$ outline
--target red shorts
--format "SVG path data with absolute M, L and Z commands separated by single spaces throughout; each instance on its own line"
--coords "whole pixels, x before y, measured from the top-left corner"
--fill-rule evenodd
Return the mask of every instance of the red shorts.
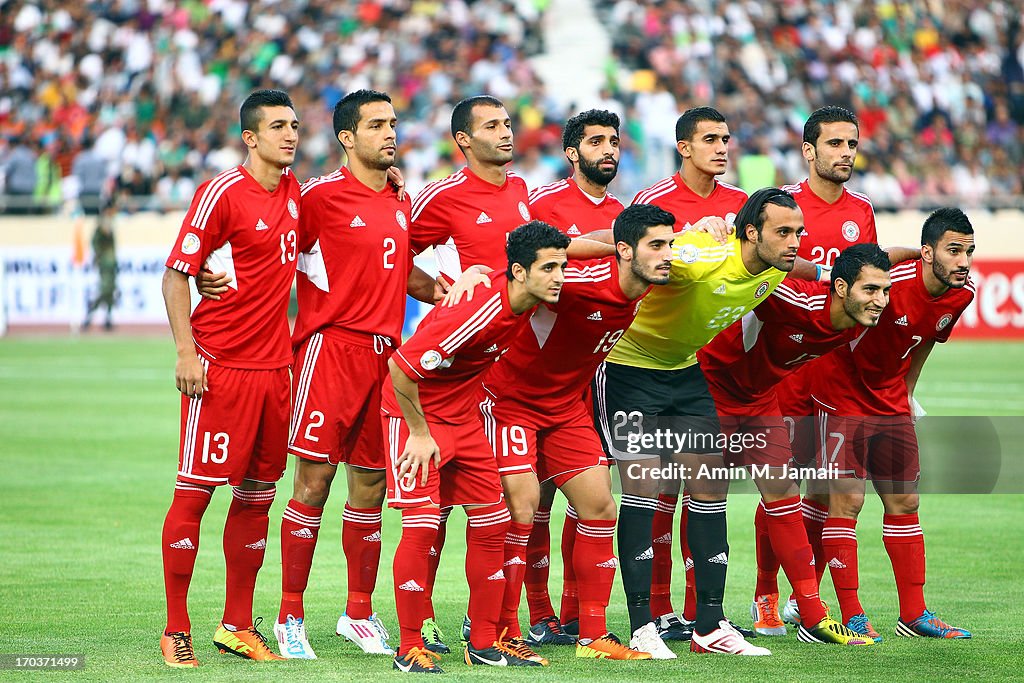
M 398 480 L 399 460 L 410 433 L 405 420 L 380 411 L 381 421 L 384 429 L 388 460 L 386 473 L 388 503 L 391 508 L 411 508 L 431 504 L 443 506 L 468 505 L 491 505 L 503 501 L 503 490 L 493 454 L 478 420 L 457 424 L 429 422 L 429 430 L 441 453 L 441 466 L 437 468 L 430 464 L 427 485 L 421 484 L 420 473 L 413 479 L 406 477 Z
M 580 401 L 571 412 L 559 415 L 540 415 L 515 401 L 497 401 L 489 394 L 485 394 L 480 406 L 487 437 L 491 444 L 500 475 L 509 475 L 528 472 L 534 472 L 540 481 L 552 480 L 556 486 L 561 486 L 573 477 L 589 468 L 609 465 L 599 438 L 593 424 L 593 418 L 584 402 Z
M 817 411 L 812 400 L 812 379 L 816 360 L 799 366 L 776 385 L 775 390 L 781 412 L 785 419 L 790 431 L 790 439 L 794 462 L 801 466 L 810 464 L 815 460 L 816 449 L 815 416 Z
M 188 398 L 182 394 L 178 479 L 205 486 L 238 485 L 245 479 L 268 483 L 279 481 L 285 470 L 288 432 L 289 372 L 288 367 L 272 370 L 254 370 L 227 368 L 211 364 L 205 361 L 209 390 L 200 398 Z
M 714 381 L 712 375 L 706 375 L 709 389 L 713 398 L 723 432 L 728 439 L 724 449 L 725 463 L 731 466 L 760 466 L 781 467 L 790 463 L 792 459 L 789 429 L 783 419 L 775 394 L 770 392 L 752 400 L 741 402 L 724 392 Z
M 836 414 L 835 410 L 815 400 L 818 411 L 817 417 L 819 434 L 818 447 L 818 467 L 831 467 L 836 477 L 868 479 L 875 481 L 900 482 L 916 482 L 920 476 L 920 468 L 918 442 L 910 415 L 894 416 L 841 416 Z
M 386 467 L 385 449 L 381 430 L 380 413 L 381 388 L 388 371 L 388 359 L 393 347 L 381 342 L 371 345 L 350 343 L 333 332 L 314 334 L 299 347 L 294 360 L 296 372 L 293 389 L 293 403 L 288 452 L 303 459 L 335 465 L 343 463 L 367 469 L 381 470 Z M 374 336 L 361 336 L 360 340 L 374 344 Z

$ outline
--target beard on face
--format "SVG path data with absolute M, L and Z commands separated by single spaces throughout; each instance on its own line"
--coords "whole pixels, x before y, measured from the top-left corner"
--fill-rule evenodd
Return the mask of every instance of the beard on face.
M 598 185 L 607 186 L 615 177 L 617 173 L 618 161 L 613 159 L 611 160 L 614 164 L 613 168 L 609 170 L 601 168 L 600 164 L 604 162 L 604 157 L 596 162 L 591 162 L 585 159 L 581 156 L 578 163 L 580 171 L 588 180 Z

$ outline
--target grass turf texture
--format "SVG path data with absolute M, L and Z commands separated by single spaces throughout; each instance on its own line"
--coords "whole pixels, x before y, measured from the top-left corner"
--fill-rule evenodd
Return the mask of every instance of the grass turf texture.
M 230 496 L 219 490 L 203 522 L 202 546 L 190 598 L 194 640 L 203 668 L 186 674 L 163 666 L 157 645 L 164 618 L 159 538 L 162 521 L 171 497 L 178 439 L 178 395 L 173 386 L 173 349 L 168 339 L 90 338 L 76 340 L 44 338 L 0 340 L 0 461 L 4 466 L 0 513 L 0 645 L 2 652 L 43 655 L 85 653 L 85 671 L 49 674 L 49 678 L 84 680 L 183 678 L 208 681 L 311 679 L 328 680 L 398 677 L 387 657 L 365 655 L 332 633 L 344 596 L 345 573 L 340 543 L 343 476 L 328 504 L 306 599 L 308 631 L 319 661 L 257 664 L 215 652 L 210 642 L 221 613 L 224 581 L 220 534 Z M 974 641 L 946 642 L 898 639 L 891 632 L 898 614 L 891 568 L 881 543 L 881 506 L 870 496 L 860 523 L 861 598 L 886 642 L 869 650 L 798 644 L 794 636 L 757 639 L 775 653 L 770 659 L 689 655 L 684 644 L 672 646 L 681 658 L 666 662 L 602 662 L 575 659 L 572 648 L 545 648 L 552 665 L 548 670 L 467 669 L 456 646 L 467 597 L 464 576 L 464 514 L 453 514 L 435 598 L 440 624 L 455 652 L 443 660 L 447 679 L 506 680 L 680 679 L 825 680 L 849 676 L 859 680 L 1016 679 L 1024 609 L 1018 599 L 1024 495 L 925 495 L 921 514 L 929 551 L 928 603 L 943 619 L 974 631 Z M 931 414 L 1024 414 L 1024 385 L 1006 371 L 1024 366 L 1024 345 L 955 343 L 934 350 L 917 394 Z M 756 498 L 746 495 L 732 497 L 729 508 L 732 555 L 725 611 L 738 623 L 749 624 L 750 595 L 755 579 L 751 520 Z M 290 466 L 273 507 L 267 557 L 256 592 L 256 614 L 265 616 L 263 632 L 271 638 L 280 591 L 278 528 L 292 486 Z M 399 531 L 398 514 L 386 512 L 384 554 L 375 605 L 397 642 L 390 564 Z M 619 578 L 615 579 L 608 625 L 621 636 L 629 637 Z M 552 521 L 553 546 L 557 549 L 564 503 L 559 499 Z M 551 587 L 557 608 L 561 563 L 552 561 Z M 681 609 L 682 574 L 677 572 L 675 606 Z M 0 670 L 0 679 L 22 680 L 23 674 Z M 822 595 L 833 594 L 828 577 Z

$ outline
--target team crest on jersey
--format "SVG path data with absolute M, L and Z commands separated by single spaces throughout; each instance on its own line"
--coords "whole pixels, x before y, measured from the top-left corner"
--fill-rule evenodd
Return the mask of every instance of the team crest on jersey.
M 856 242 L 860 236 L 860 229 L 858 224 L 854 221 L 845 221 L 841 228 L 842 236 L 849 242 Z
M 399 225 L 403 230 L 407 230 L 407 219 L 403 211 L 397 209 L 395 216 L 396 220 Z
M 298 219 L 298 208 L 296 203 L 293 199 L 289 198 L 287 206 L 289 213 L 293 219 Z
M 521 200 L 518 204 L 518 209 L 520 214 L 524 221 L 530 221 L 530 214 L 528 208 Z
M 697 247 L 691 244 L 684 244 L 679 249 L 678 254 L 681 261 L 687 264 L 691 264 L 697 261 L 699 254 Z
M 768 281 L 763 281 L 757 288 L 755 292 L 755 298 L 759 298 L 763 296 L 768 290 L 770 285 Z
M 183 237 L 181 244 L 180 249 L 183 254 L 190 255 L 197 253 L 199 251 L 201 244 L 200 238 L 195 233 L 189 232 Z
M 936 325 L 936 331 L 941 331 L 949 325 L 952 320 L 952 315 L 948 313 L 939 319 Z

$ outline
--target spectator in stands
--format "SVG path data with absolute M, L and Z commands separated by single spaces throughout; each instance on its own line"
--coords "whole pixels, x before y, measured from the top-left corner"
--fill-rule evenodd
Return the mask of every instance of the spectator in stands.
M 5 192 L 8 198 L 6 212 L 14 214 L 33 213 L 35 205 L 35 194 L 37 185 L 36 164 L 37 156 L 24 137 L 18 137 L 11 141 L 11 147 L 4 164 L 5 182 Z
M 82 149 L 75 157 L 72 166 L 72 173 L 77 181 L 78 196 L 81 207 L 87 215 L 98 215 L 107 190 L 109 181 L 107 162 L 98 155 L 93 146 L 92 138 L 86 134 L 82 141 Z

